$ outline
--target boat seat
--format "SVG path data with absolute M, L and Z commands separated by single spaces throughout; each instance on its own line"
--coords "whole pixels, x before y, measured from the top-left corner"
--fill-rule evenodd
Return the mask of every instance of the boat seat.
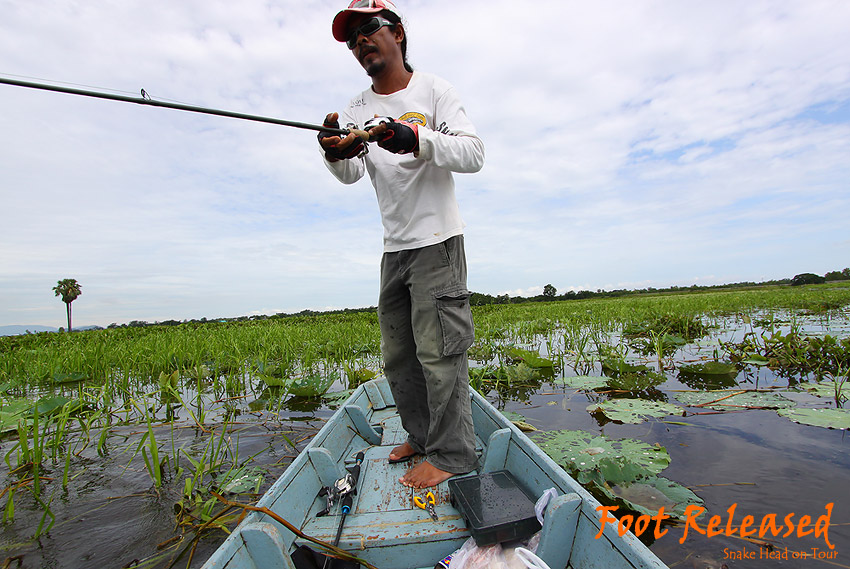
M 250 557 L 257 567 L 279 567 L 283 568 L 292 567 L 290 558 L 283 553 L 287 548 L 282 535 L 278 527 L 268 522 L 257 521 L 246 524 L 241 530 L 241 536 Z
M 490 436 L 486 447 L 486 451 L 481 469 L 481 473 L 486 473 L 493 472 L 505 469 L 511 440 L 511 431 L 508 427 L 494 431 Z
M 557 496 L 551 500 L 546 509 L 540 540 L 536 554 L 551 567 L 567 567 L 569 560 L 569 552 L 572 551 L 577 530 L 582 500 L 577 493 L 568 493 Z M 565 544 L 570 544 L 566 548 Z

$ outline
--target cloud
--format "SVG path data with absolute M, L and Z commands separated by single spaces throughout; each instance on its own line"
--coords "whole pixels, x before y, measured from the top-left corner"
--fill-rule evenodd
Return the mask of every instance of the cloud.
M 843 268 L 849 250 L 843 213 L 847 211 L 850 143 L 850 48 L 844 38 L 850 19 L 850 7 L 835 2 L 721 2 L 699 5 L 671 2 L 537 2 L 532 9 L 505 1 L 403 0 L 414 67 L 441 75 L 454 83 L 485 142 L 488 160 L 482 173 L 456 176 L 458 198 L 466 222 L 471 288 L 483 292 L 532 291 L 552 282 L 559 290 L 659 286 L 724 279 L 753 280 Z M 369 180 L 348 187 L 337 183 L 321 164 L 314 133 L 257 123 L 0 86 L 5 112 L 0 116 L 3 207 L 0 213 L 0 324 L 63 324 L 64 312 L 50 289 L 59 278 L 76 277 L 85 291 L 74 307 L 81 324 L 243 315 L 261 311 L 374 305 L 382 229 Z M 145 2 L 82 5 L 64 0 L 33 3 L 6 1 L 0 28 L 0 74 L 60 81 L 137 96 L 141 87 L 158 99 L 316 123 L 368 85 L 368 79 L 344 47 L 330 37 L 330 20 L 343 5 L 326 0 L 299 3 Z

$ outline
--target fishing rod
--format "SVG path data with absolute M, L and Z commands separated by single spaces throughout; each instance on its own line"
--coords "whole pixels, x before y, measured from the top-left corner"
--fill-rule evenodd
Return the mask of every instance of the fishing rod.
M 355 465 L 347 469 L 346 475 L 336 481 L 333 487 L 329 488 L 323 488 L 320 494 L 327 493 L 328 497 L 328 504 L 326 509 L 316 515 L 319 516 L 326 515 L 330 510 L 335 499 L 341 499 L 341 515 L 339 524 L 333 544 L 336 547 L 339 543 L 341 538 L 344 522 L 353 505 L 353 495 L 356 494 L 356 486 L 360 475 L 361 465 L 365 457 L 362 451 L 355 456 Z M 322 569 L 327 569 L 331 558 L 332 557 L 326 556 Z
M 140 97 L 135 97 L 40 83 L 0 77 L 0 84 L 36 89 L 130 103 L 213 115 L 292 127 L 317 131 L 329 132 L 336 135 L 345 136 L 352 132 L 365 141 L 369 140 L 368 132 L 358 129 L 336 128 L 326 126 L 261 116 L 249 114 L 162 101 L 154 99 L 142 88 Z

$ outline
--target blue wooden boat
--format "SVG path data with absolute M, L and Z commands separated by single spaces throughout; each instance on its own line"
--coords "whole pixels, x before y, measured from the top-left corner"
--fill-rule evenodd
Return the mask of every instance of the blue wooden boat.
M 337 508 L 328 515 L 316 516 L 326 505 L 326 499 L 320 495 L 321 488 L 333 486 L 360 452 L 364 453 L 354 504 L 344 523 L 339 547 L 381 569 L 433 568 L 437 562 L 459 548 L 471 537 L 463 518 L 451 503 L 447 482 L 435 487 L 437 521 L 414 505 L 414 497 L 425 493 L 402 486 L 397 480 L 411 464 L 388 464 L 389 451 L 406 440 L 386 378 L 378 378 L 360 386 L 258 502 L 300 529 L 304 534 L 333 543 L 341 516 Z M 471 390 L 473 420 L 480 453 L 480 473 L 508 470 L 533 498 L 554 486 L 558 495 L 548 504 L 536 554 L 553 569 L 663 569 L 667 567 L 631 533 L 620 536 L 613 525 L 607 523 L 603 534 L 597 538 L 600 527 L 599 503 L 593 497 L 479 394 Z M 266 514 L 252 511 L 204 564 L 203 569 L 246 569 L 281 568 L 296 569 L 290 556 L 303 541 Z

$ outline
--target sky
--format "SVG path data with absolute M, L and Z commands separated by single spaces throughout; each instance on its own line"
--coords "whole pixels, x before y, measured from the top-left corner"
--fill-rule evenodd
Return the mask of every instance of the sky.
M 438 75 L 453 83 L 486 146 L 485 167 L 477 174 L 455 174 L 457 196 L 464 220 L 470 291 L 529 297 L 550 283 L 559 291 L 704 285 L 789 278 L 801 272 L 823 273 L 850 266 L 850 41 L 850 2 L 817 0 L 611 1 L 397 0 L 407 24 L 410 64 Z M 322 164 L 315 133 L 292 128 L 0 85 L 0 325 L 65 325 L 65 306 L 51 291 L 59 279 L 76 278 L 84 293 L 73 304 L 74 326 L 243 316 L 376 305 L 383 228 L 369 179 L 345 187 Z M 312 123 L 343 107 L 371 83 L 346 46 L 331 38 L 331 20 L 347 3 L 327 0 L 213 0 L 82 2 L 75 0 L 0 0 L 0 76 L 137 96 L 142 88 L 155 99 Z

